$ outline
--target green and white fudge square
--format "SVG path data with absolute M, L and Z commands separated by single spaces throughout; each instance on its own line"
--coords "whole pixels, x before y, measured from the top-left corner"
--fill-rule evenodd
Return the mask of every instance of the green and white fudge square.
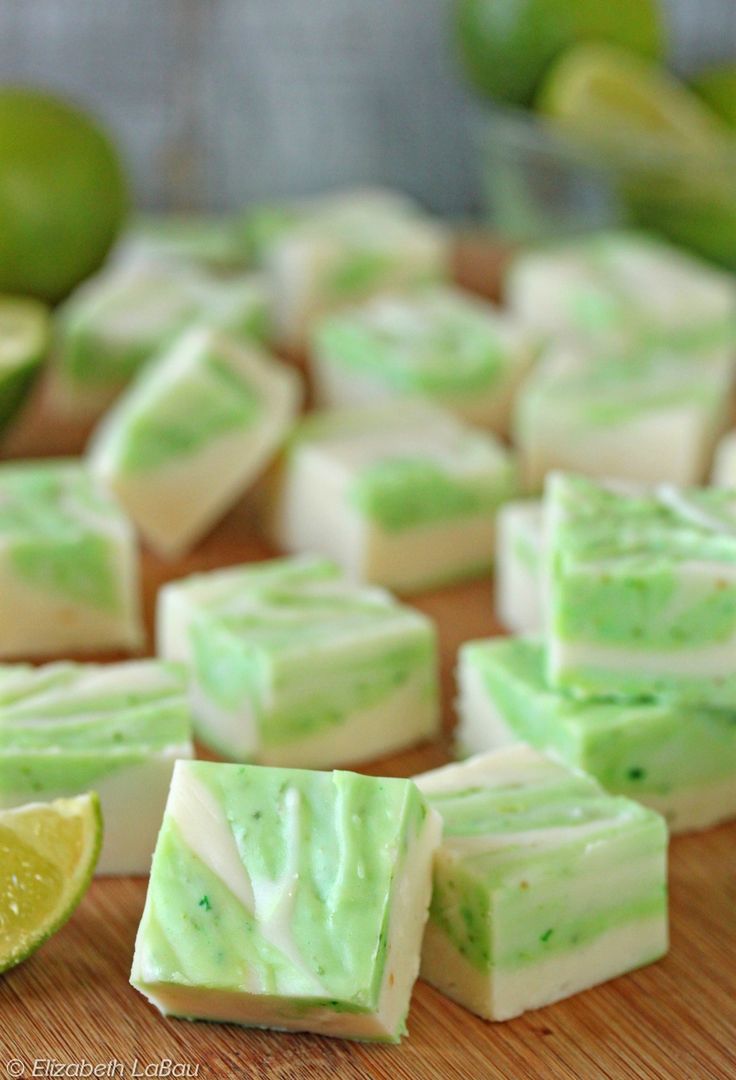
M 289 552 L 317 551 L 338 561 L 351 579 L 371 582 L 407 593 L 485 574 L 493 564 L 496 513 L 500 505 L 517 492 L 514 457 L 491 433 L 471 428 L 452 415 L 420 401 L 399 401 L 369 408 L 329 411 L 305 418 L 288 446 L 274 503 L 272 531 L 277 544 Z
M 548 688 L 545 677 L 545 650 L 540 640 L 525 638 L 497 638 L 464 644 L 459 655 L 459 723 L 456 736 L 460 752 L 475 754 L 523 741 L 592 776 L 609 792 L 633 798 L 663 814 L 672 833 L 703 829 L 736 816 L 736 711 L 661 701 L 580 701 Z
M 302 388 L 299 373 L 229 334 L 200 327 L 187 331 L 138 376 L 105 417 L 90 443 L 90 468 L 117 497 L 149 543 L 158 553 L 170 558 L 188 549 L 202 536 L 257 477 L 289 431 L 301 404 Z
M 412 986 L 418 973 L 421 942 L 430 896 L 433 854 L 439 841 L 441 824 L 411 781 L 370 777 L 344 772 L 329 773 L 202 762 L 178 762 L 155 854 L 146 903 L 136 942 L 131 981 L 163 1014 L 373 1041 L 398 1042 L 404 1033 Z
M 161 822 L 175 760 L 192 756 L 191 724 L 185 669 L 168 663 L 148 660 L 101 665 L 64 662 L 35 667 L 24 665 L 0 665 L 0 807 L 8 808 L 39 800 L 46 801 L 94 790 L 99 794 L 104 823 L 103 847 L 97 867 L 97 874 L 147 874 Z
M 563 767 L 526 746 L 519 745 L 469 759 L 416 778 L 417 784 L 443 819 L 443 842 L 435 858 L 433 893 L 422 952 L 421 976 L 451 998 L 488 1020 L 505 1020 L 559 1000 L 660 958 L 668 948 L 666 873 L 667 831 L 663 817 L 631 800 L 606 794 L 593 779 Z
M 355 193 L 299 204 L 253 209 L 243 225 L 269 280 L 273 322 L 277 339 L 285 348 L 305 348 L 312 325 L 322 315 L 377 294 L 424 285 L 449 277 L 450 264 L 449 234 L 445 226 L 422 213 L 416 203 L 391 193 Z
M 384 295 L 325 319 L 317 325 L 313 339 L 312 360 L 318 403 L 332 407 L 370 404 L 395 397 L 418 396 L 429 399 L 469 421 L 502 433 L 507 431 L 515 393 L 532 364 L 536 351 L 533 337 L 507 315 L 480 298 L 453 288 L 437 286 L 404 295 Z
M 136 373 L 187 328 L 200 323 L 230 331 L 256 343 L 265 340 L 269 331 L 265 282 L 259 275 L 245 274 L 223 278 L 201 272 L 192 267 L 123 259 L 119 265 L 114 264 L 80 287 L 59 310 L 55 345 L 47 394 L 49 409 L 63 419 L 84 422 L 98 418 Z
M 554 474 L 546 489 L 548 677 L 551 685 L 579 697 L 662 698 L 736 709 L 736 493 L 718 488 L 682 489 L 662 484 L 645 493 L 566 474 Z
M 513 633 L 528 633 L 541 632 L 544 624 L 543 605 L 543 572 L 545 553 L 543 529 L 544 513 L 541 500 L 526 499 L 506 503 L 499 510 L 497 521 L 497 541 L 495 575 L 495 611 L 504 627 Z
M 83 463 L 68 458 L 3 464 L 0 468 L 0 594 L 3 617 L 0 621 L 0 656 L 13 658 L 80 652 L 138 649 L 143 640 L 140 607 L 137 549 L 133 527 L 117 505 Z
M 345 582 L 334 563 L 314 557 L 277 560 L 211 572 L 167 584 L 159 593 L 157 627 L 160 654 L 190 666 L 192 702 L 196 734 L 205 745 L 230 760 L 289 766 L 323 767 L 367 761 L 435 736 L 439 727 L 435 626 L 425 615 L 398 603 L 382 589 L 358 587 Z
M 536 331 L 551 338 L 564 338 L 615 345 L 634 340 L 667 342 L 680 348 L 722 347 L 733 355 L 736 344 L 736 277 L 662 241 L 638 232 L 619 231 L 599 233 L 545 248 L 523 252 L 512 261 L 505 281 L 505 297 L 516 317 Z
M 533 493 L 542 487 L 545 475 L 553 469 L 564 469 L 604 478 L 611 477 L 645 483 L 664 481 L 684 485 L 699 484 L 706 479 L 715 445 L 728 420 L 732 381 L 731 360 L 719 351 L 700 354 L 680 354 L 666 347 L 643 346 L 591 354 L 579 349 L 553 346 L 521 388 L 517 399 L 513 427 L 525 488 Z

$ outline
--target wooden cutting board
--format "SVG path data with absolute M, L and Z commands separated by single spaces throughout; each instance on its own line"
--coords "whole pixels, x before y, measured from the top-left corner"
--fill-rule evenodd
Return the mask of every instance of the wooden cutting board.
M 147 885 L 143 879 L 97 880 L 69 923 L 29 961 L 0 978 L 0 1076 L 91 1075 L 83 1070 L 98 1067 L 98 1075 L 126 1077 L 188 1075 L 210 1080 L 232 1077 L 263 1080 L 383 1078 L 387 1080 L 597 1080 L 601 1078 L 650 1078 L 654 1080 L 734 1080 L 736 1076 L 736 823 L 671 842 L 671 951 L 661 962 L 550 1007 L 502 1024 L 487 1024 L 419 982 L 414 990 L 408 1037 L 400 1047 L 365 1045 L 312 1036 L 257 1032 L 228 1026 L 162 1019 L 128 983 L 133 944 Z M 422 595 L 414 603 L 437 620 L 440 636 L 446 735 L 438 743 L 379 762 L 366 772 L 405 777 L 449 760 L 455 655 L 460 642 L 500 632 L 492 614 L 492 590 L 487 580 Z M 150 629 L 156 592 L 162 582 L 196 571 L 275 555 L 258 537 L 246 501 L 189 557 L 167 565 L 144 552 L 143 569 L 146 613 Z M 466 284 L 493 296 L 498 282 L 499 252 L 483 243 L 467 241 L 459 247 L 458 277 Z M 80 438 L 49 427 L 35 407 L 13 440 L 13 453 L 68 452 Z

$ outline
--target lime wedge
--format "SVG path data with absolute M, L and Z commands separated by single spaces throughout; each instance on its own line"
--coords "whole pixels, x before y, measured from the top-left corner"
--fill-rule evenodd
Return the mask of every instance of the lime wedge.
M 623 50 L 608 45 L 590 44 L 572 48 L 554 65 L 538 97 L 538 109 L 568 127 L 572 133 L 579 133 L 598 145 L 643 150 L 651 143 L 652 156 L 664 143 L 673 149 L 699 153 L 733 137 L 726 126 L 682 83 L 662 68 Z
M 16 965 L 33 953 L 44 941 L 67 921 L 87 890 L 98 858 L 102 839 L 102 820 L 98 797 L 91 793 L 44 804 L 38 803 L 0 812 L 0 973 Z
M 20 408 L 30 389 L 36 374 L 49 346 L 50 336 L 50 319 L 49 312 L 45 305 L 36 299 L 0 295 L 0 433 L 6 427 Z

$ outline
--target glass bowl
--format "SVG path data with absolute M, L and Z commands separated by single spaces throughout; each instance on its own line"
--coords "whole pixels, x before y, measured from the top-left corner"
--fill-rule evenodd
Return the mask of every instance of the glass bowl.
M 736 269 L 736 149 L 718 147 L 706 157 L 688 152 L 673 152 L 672 146 L 653 137 L 634 139 L 612 154 L 583 143 L 536 114 L 521 109 L 495 105 L 485 110 L 479 123 L 482 169 L 482 199 L 488 223 L 498 235 L 513 241 L 543 241 L 607 227 L 630 226 L 651 230 L 731 269 Z

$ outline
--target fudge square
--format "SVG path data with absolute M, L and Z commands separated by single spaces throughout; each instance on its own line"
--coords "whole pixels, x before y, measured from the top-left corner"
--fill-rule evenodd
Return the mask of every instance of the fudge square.
M 531 366 L 536 351 L 530 334 L 486 301 L 458 289 L 436 286 L 404 295 L 379 296 L 361 306 L 335 314 L 318 324 L 313 338 L 312 363 L 318 401 L 327 406 L 364 405 L 392 397 L 421 396 L 431 400 L 471 422 L 502 433 L 508 429 L 511 407 L 517 388 Z
M 631 800 L 606 794 L 593 779 L 563 767 L 529 747 L 521 745 L 474 757 L 416 778 L 417 784 L 443 819 L 443 842 L 435 858 L 433 892 L 422 951 L 421 976 L 451 998 L 486 1019 L 505 1020 L 556 1001 L 660 958 L 668 948 L 666 877 L 667 830 L 663 817 Z
M 551 685 L 581 697 L 659 697 L 736 709 L 736 492 L 718 489 L 682 489 L 662 484 L 645 493 L 566 474 L 554 474 L 546 489 L 548 678 Z
M 254 239 L 259 261 L 267 276 L 272 303 L 272 319 L 279 345 L 296 349 L 306 347 L 313 321 L 326 313 L 377 294 L 420 286 L 447 278 L 450 267 L 450 245 L 447 227 L 425 215 L 413 201 L 387 193 L 357 193 L 352 197 L 347 194 L 290 206 L 253 209 L 246 220 L 245 229 Z
M 690 486 L 705 481 L 717 440 L 727 423 L 732 385 L 732 360 L 720 352 L 679 353 L 666 347 L 643 346 L 593 353 L 565 346 L 550 349 L 521 389 L 516 404 L 513 427 L 526 491 L 539 491 L 549 470 L 564 469 L 602 478 L 613 477 L 644 483 L 663 481 Z
M 62 653 L 136 649 L 142 644 L 143 634 L 139 607 L 138 556 L 133 529 L 121 510 L 84 465 L 68 458 L 0 465 L 0 657 L 41 656 Z
M 320 768 L 369 760 L 434 736 L 439 724 L 435 627 L 425 615 L 399 604 L 386 591 L 347 584 L 334 564 L 316 557 L 277 560 L 211 572 L 165 585 L 158 595 L 158 650 L 164 657 L 190 665 L 195 733 L 204 744 L 228 760 Z
M 297 372 L 231 335 L 202 327 L 183 333 L 170 348 L 144 370 L 116 402 L 93 437 L 89 453 L 90 467 L 117 497 L 148 542 L 159 553 L 168 557 L 182 553 L 200 538 L 256 478 L 291 427 L 302 398 L 301 381 Z
M 459 656 L 459 723 L 456 734 L 459 752 L 474 754 L 523 741 L 594 777 L 607 791 L 635 799 L 663 814 L 672 833 L 704 828 L 736 816 L 736 712 L 698 704 L 688 705 L 663 701 L 580 701 L 550 689 L 545 683 L 545 652 L 541 641 L 527 638 L 496 638 L 463 644 Z
M 495 600 L 496 614 L 505 628 L 515 633 L 528 633 L 541 632 L 544 622 L 542 576 L 544 553 L 543 523 L 544 513 L 541 500 L 526 499 L 506 503 L 499 510 L 497 521 L 497 541 L 495 575 Z
M 722 346 L 732 352 L 736 343 L 736 281 L 734 277 L 660 240 L 635 231 L 603 232 L 541 249 L 523 252 L 512 262 L 505 283 L 505 297 L 513 313 L 534 330 L 549 336 L 610 343 L 636 339 L 665 340 L 683 347 Z
M 422 402 L 403 401 L 375 407 L 314 414 L 301 423 L 288 447 L 273 504 L 272 530 L 276 543 L 287 551 L 316 551 L 336 559 L 352 579 L 373 582 L 406 593 L 480 575 L 492 567 L 497 508 L 517 491 L 513 456 L 489 433 L 468 427 L 455 417 Z
M 404 1033 L 412 986 L 418 973 L 421 942 L 430 897 L 433 854 L 439 842 L 441 824 L 411 781 L 370 777 L 346 772 L 323 772 L 187 761 L 177 763 L 152 868 L 147 899 L 136 942 L 131 981 L 163 1014 L 383 1042 L 398 1042 Z
M 161 822 L 175 760 L 192 756 L 190 716 L 185 672 L 176 665 L 147 660 L 104 665 L 63 662 L 37 667 L 26 665 L 0 665 L 0 805 L 3 809 L 34 801 L 45 801 L 95 790 L 100 798 L 104 822 L 103 846 L 97 869 L 97 874 L 147 874 Z
M 123 257 L 121 263 L 112 265 L 77 289 L 59 310 L 57 342 L 52 358 L 48 392 L 49 408 L 62 419 L 83 423 L 96 419 L 137 372 L 187 328 L 202 322 L 232 331 L 247 340 L 264 341 L 269 329 L 265 283 L 259 275 L 245 274 L 222 278 L 187 266 L 149 260 Z

